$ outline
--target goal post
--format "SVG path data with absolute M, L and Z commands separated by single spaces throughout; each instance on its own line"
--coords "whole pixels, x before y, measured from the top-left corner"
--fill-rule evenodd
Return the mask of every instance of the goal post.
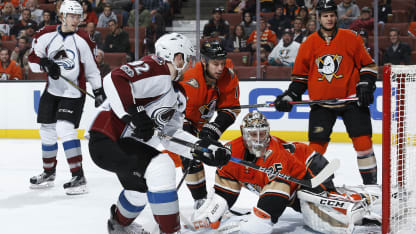
M 416 65 L 385 65 L 383 69 L 383 127 L 382 131 L 383 139 L 383 144 L 382 148 L 383 160 L 382 172 L 383 202 L 382 233 L 416 233 Z

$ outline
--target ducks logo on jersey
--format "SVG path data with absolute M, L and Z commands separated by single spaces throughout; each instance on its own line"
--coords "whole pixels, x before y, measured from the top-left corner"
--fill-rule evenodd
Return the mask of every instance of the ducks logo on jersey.
M 326 79 L 330 84 L 334 76 L 336 78 L 341 78 L 343 77 L 342 73 L 341 75 L 336 75 L 339 69 L 342 60 L 342 56 L 336 54 L 334 55 L 327 55 L 329 54 L 316 58 L 315 62 L 318 68 L 318 72 L 323 75 L 317 79 L 320 81 Z

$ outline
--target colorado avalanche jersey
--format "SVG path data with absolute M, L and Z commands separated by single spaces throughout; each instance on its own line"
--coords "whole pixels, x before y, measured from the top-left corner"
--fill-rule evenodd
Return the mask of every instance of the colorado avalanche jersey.
M 152 118 L 157 126 L 157 129 L 163 133 L 194 143 L 199 139 L 182 130 L 184 115 L 186 104 L 186 98 L 179 89 L 175 88 L 171 80 L 171 76 L 167 65 L 163 59 L 154 55 L 150 55 L 144 57 L 137 61 L 132 62 L 115 69 L 109 74 L 104 77 L 103 84 L 107 99 L 99 109 L 97 115 L 92 124 L 90 130 L 101 132 L 110 138 L 115 141 L 121 138 L 129 137 L 134 138 L 132 135 L 134 129 L 130 125 L 126 124 L 121 120 L 123 116 L 128 115 L 128 107 L 132 105 L 138 105 L 143 106 L 148 116 Z M 192 158 L 189 148 L 172 142 L 161 139 L 157 136 L 153 136 L 150 140 L 145 143 L 155 148 L 162 144 L 165 149 Z
M 95 61 L 95 53 L 96 45 L 89 37 L 87 33 L 81 30 L 66 35 L 61 32 L 60 25 L 46 26 L 37 32 L 34 37 L 32 44 L 32 50 L 29 56 L 29 66 L 33 72 L 43 72 L 39 64 L 41 58 L 49 58 L 59 65 L 62 76 L 70 80 L 81 88 L 85 90 L 87 81 L 91 84 L 92 88 L 96 89 L 101 87 L 101 78 L 99 69 Z M 54 80 L 48 76 L 47 91 L 52 95 L 71 98 L 76 98 L 81 97 L 82 93 L 68 82 L 63 79 Z

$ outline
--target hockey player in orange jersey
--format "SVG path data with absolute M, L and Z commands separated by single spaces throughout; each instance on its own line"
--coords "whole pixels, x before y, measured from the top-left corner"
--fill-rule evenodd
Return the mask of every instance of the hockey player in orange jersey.
M 226 52 L 218 41 L 206 41 L 201 48 L 201 62 L 196 63 L 194 67 L 185 72 L 184 80 L 180 82 L 185 91 L 187 98 L 186 111 L 183 129 L 202 139 L 207 139 L 218 140 L 222 134 L 235 120 L 240 110 L 218 109 L 239 105 L 239 86 L 238 79 L 233 70 L 226 66 Z M 187 185 L 190 190 L 195 201 L 195 208 L 199 207 L 204 201 L 207 195 L 204 169 L 202 163 L 198 161 L 194 161 L 181 157 L 184 171 L 189 169 L 189 173 L 185 179 Z M 210 121 L 216 111 L 217 115 L 214 121 Z M 170 154 L 173 158 L 176 156 Z
M 214 193 L 201 207 L 194 212 L 192 218 L 193 224 L 199 224 L 198 228 L 218 228 L 218 233 L 223 233 L 222 230 L 226 230 L 230 233 L 246 233 L 255 234 L 260 233 L 264 234 L 273 232 L 273 225 L 277 223 L 279 218 L 287 207 L 291 207 L 296 211 L 305 213 L 318 222 L 304 222 L 312 229 L 326 233 L 346 230 L 358 220 L 362 220 L 367 211 L 365 207 L 369 205 L 370 192 L 360 193 L 350 190 L 350 194 L 340 194 L 332 181 L 333 176 L 329 177 L 324 183 L 315 188 L 307 188 L 278 177 L 268 177 L 268 174 L 233 162 L 230 162 L 216 170 Z M 230 148 L 233 157 L 252 162 L 262 167 L 301 179 L 311 179 L 321 171 L 328 163 L 326 159 L 306 144 L 297 142 L 289 143 L 277 137 L 270 135 L 270 126 L 265 116 L 258 112 L 250 112 L 242 119 L 241 130 L 242 136 L 227 143 L 226 147 Z M 251 213 L 241 222 L 233 223 L 227 221 L 226 211 L 234 205 L 243 187 L 257 194 L 259 198 Z M 347 211 L 347 205 L 340 206 L 335 208 L 325 206 L 321 201 L 341 201 L 356 207 Z M 299 190 L 307 195 L 307 199 L 298 199 Z M 304 208 L 314 207 L 314 211 L 310 212 Z M 306 200 L 312 204 L 305 205 L 301 203 Z M 377 196 L 381 197 L 381 191 L 378 187 Z M 334 227 L 334 223 L 338 223 L 339 227 Z M 364 206 L 362 202 L 367 202 Z M 323 224 L 319 224 L 322 219 Z
M 309 136 L 310 146 L 319 153 L 324 154 L 328 145 L 334 124 L 338 116 L 342 118 L 357 154 L 358 167 L 364 184 L 377 184 L 377 167 L 376 160 L 372 146 L 372 129 L 369 106 L 374 100 L 373 94 L 377 77 L 377 67 L 365 48 L 361 36 L 352 31 L 338 28 L 336 24 L 337 20 L 337 4 L 332 0 L 319 0 L 317 7 L 321 29 L 310 35 L 305 42 L 301 44 L 292 72 L 292 81 L 287 90 L 276 98 L 274 103 L 277 111 L 291 112 L 292 106 L 289 101 L 300 101 L 303 93 L 308 89 L 310 100 L 358 97 L 358 103 L 354 101 L 312 105 L 309 118 Z

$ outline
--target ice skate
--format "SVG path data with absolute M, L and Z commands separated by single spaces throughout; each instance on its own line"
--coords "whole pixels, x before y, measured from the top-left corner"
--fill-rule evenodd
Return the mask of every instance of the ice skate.
M 67 195 L 75 195 L 84 194 L 88 192 L 86 185 L 86 180 L 84 176 L 82 175 L 74 175 L 71 180 L 63 185 L 64 188 Z
M 107 226 L 109 234 L 150 234 L 150 232 L 145 231 L 142 226 L 134 222 L 127 226 L 123 226 L 119 224 L 117 220 L 114 218 L 116 213 L 116 209 L 117 209 L 115 204 L 113 204 L 110 209 L 111 215 L 111 216 L 107 223 Z
M 30 188 L 33 189 L 42 189 L 52 187 L 54 186 L 54 182 L 56 175 L 55 171 L 51 172 L 50 172 L 45 171 L 40 174 L 36 176 L 31 177 L 30 180 Z

